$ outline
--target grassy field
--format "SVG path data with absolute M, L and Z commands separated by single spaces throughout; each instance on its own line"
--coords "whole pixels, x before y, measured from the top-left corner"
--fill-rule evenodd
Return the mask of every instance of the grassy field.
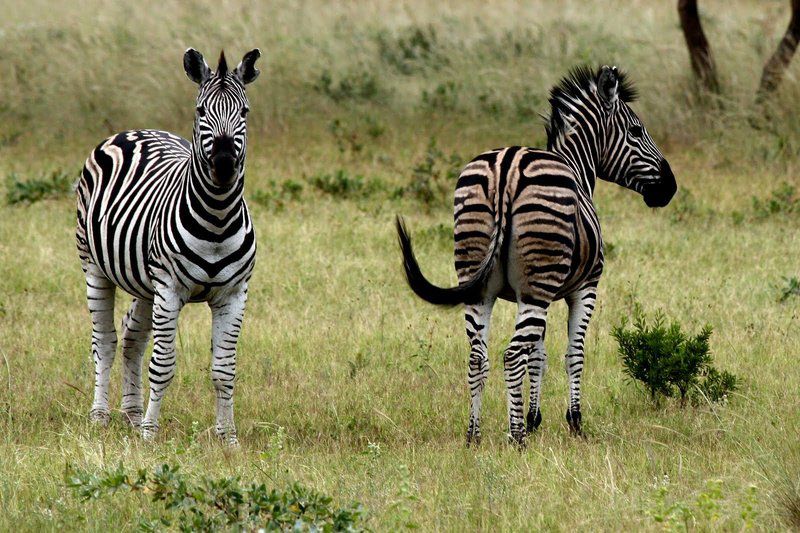
M 761 67 L 788 19 L 785 2 L 703 2 L 709 36 L 718 56 L 724 90 L 718 97 L 696 98 L 673 6 L 646 1 L 535 3 L 424 2 L 348 4 L 273 2 L 267 5 L 239 0 L 182 10 L 180 2 L 149 3 L 147 10 L 89 1 L 76 8 L 33 1 L 17 7 L 1 23 L 0 173 L 12 191 L 53 172 L 75 177 L 91 147 L 112 130 L 148 126 L 189 134 L 194 88 L 181 71 L 180 54 L 191 44 L 213 58 L 222 45 L 235 58 L 254 45 L 263 49 L 262 77 L 248 89 L 252 107 L 246 193 L 257 231 L 259 251 L 239 353 L 236 410 L 241 450 L 227 451 L 213 439 L 214 395 L 209 376 L 210 316 L 205 305 L 188 306 L 181 315 L 178 372 L 164 403 L 161 434 L 154 444 L 145 444 L 118 419 L 102 430 L 87 423 L 93 374 L 89 348 L 91 330 L 74 240 L 74 200 L 70 194 L 0 207 L 0 530 L 134 530 L 163 511 L 144 494 L 114 494 L 84 503 L 63 482 L 67 467 L 98 473 L 122 465 L 131 472 L 170 463 L 192 478 L 232 476 L 282 489 L 295 481 L 331 496 L 339 507 L 359 502 L 365 511 L 361 526 L 380 531 L 415 527 L 424 530 L 784 530 L 800 527 L 800 371 L 800 296 L 781 297 L 800 273 L 798 62 L 767 112 L 751 105 Z M 583 415 L 587 440 L 570 438 L 563 416 L 568 392 L 561 358 L 566 344 L 566 311 L 559 303 L 550 312 L 547 342 L 550 364 L 543 391 L 543 425 L 523 452 L 506 445 L 506 407 L 500 355 L 513 330 L 514 306 L 502 302 L 495 310 L 481 449 L 465 449 L 467 345 L 460 310 L 442 311 L 418 302 L 404 284 L 392 224 L 394 212 L 406 214 L 424 271 L 440 284 L 454 284 L 449 173 L 483 149 L 512 144 L 543 145 L 547 90 L 569 67 L 583 61 L 618 64 L 631 72 L 643 95 L 635 107 L 671 161 L 681 191 L 669 207 L 654 212 L 631 192 L 601 182 L 595 197 L 610 251 L 587 344 Z M 610 332 L 639 302 L 648 313 L 660 309 L 695 333 L 709 323 L 715 364 L 740 376 L 743 386 L 724 403 L 682 408 L 672 401 L 654 407 L 643 390 L 625 379 Z M 434 184 L 430 204 L 397 190 L 411 183 Z M 119 398 L 120 362 L 116 362 L 111 397 Z M 117 298 L 120 317 L 129 298 Z

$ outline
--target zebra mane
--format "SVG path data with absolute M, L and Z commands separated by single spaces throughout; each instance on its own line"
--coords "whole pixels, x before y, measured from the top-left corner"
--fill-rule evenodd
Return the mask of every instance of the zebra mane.
M 217 76 L 220 80 L 221 87 L 224 87 L 225 83 L 225 79 L 228 73 L 228 67 L 224 52 L 222 49 L 220 55 L 216 72 Z
M 585 64 L 574 68 L 551 89 L 549 101 L 551 105 L 551 112 L 545 127 L 547 134 L 548 146 L 552 145 L 559 133 L 566 132 L 570 121 L 564 117 L 570 114 L 570 106 L 568 102 L 579 102 L 585 99 L 586 95 L 597 86 L 601 68 L 593 69 Z M 620 70 L 617 74 L 618 78 L 618 96 L 621 101 L 628 103 L 635 101 L 638 96 L 637 90 L 625 72 Z

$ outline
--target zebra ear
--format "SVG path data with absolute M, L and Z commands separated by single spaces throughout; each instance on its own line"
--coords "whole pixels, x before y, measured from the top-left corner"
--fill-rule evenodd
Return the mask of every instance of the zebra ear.
M 597 87 L 598 94 L 604 102 L 610 106 L 615 103 L 619 95 L 619 75 L 616 67 L 603 66 L 598 76 Z
M 255 68 L 255 62 L 261 55 L 260 50 L 256 48 L 245 54 L 242 60 L 236 68 L 234 73 L 240 80 L 244 84 L 248 84 L 254 81 L 261 72 Z
M 191 80 L 198 84 L 202 84 L 207 79 L 211 76 L 211 70 L 200 52 L 192 48 L 188 48 L 185 53 L 183 60 L 184 68 L 187 75 Z

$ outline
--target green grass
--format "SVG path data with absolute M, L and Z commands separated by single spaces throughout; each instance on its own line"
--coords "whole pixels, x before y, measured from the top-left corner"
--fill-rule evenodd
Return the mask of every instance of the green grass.
M 261 10 L 231 1 L 250 21 L 220 15 L 209 2 L 177 17 L 177 4 L 161 2 L 140 10 L 88 1 L 82 8 L 51 6 L 36 18 L 37 0 L 12 11 L 0 24 L 4 55 L 0 80 L 0 175 L 21 182 L 59 170 L 75 176 L 90 149 L 112 130 L 154 126 L 189 134 L 194 88 L 180 70 L 180 53 L 191 44 L 212 57 L 223 44 L 232 56 L 256 44 L 264 53 L 263 75 L 252 87 L 247 187 L 260 247 L 239 351 L 236 415 L 242 449 L 228 452 L 213 439 L 214 394 L 209 375 L 210 316 L 206 306 L 191 305 L 181 314 L 178 373 L 164 401 L 161 435 L 147 445 L 115 418 L 105 430 L 87 423 L 93 376 L 89 347 L 91 329 L 74 241 L 75 201 L 64 196 L 0 209 L 0 530 L 133 530 L 163 509 L 148 499 L 123 492 L 84 503 L 63 482 L 67 466 L 95 474 L 122 465 L 130 472 L 172 464 L 191 479 L 232 477 L 282 491 L 296 483 L 332 497 L 335 509 L 363 504 L 366 527 L 380 531 L 417 526 L 424 530 L 618 530 L 787 528 L 800 491 L 800 399 L 798 298 L 781 299 L 784 284 L 800 270 L 800 219 L 784 184 L 798 186 L 797 84 L 790 75 L 775 105 L 780 110 L 770 128 L 753 128 L 751 103 L 762 62 L 785 25 L 783 2 L 703 3 L 726 87 L 720 108 L 692 100 L 688 64 L 672 5 L 646 2 L 584 3 L 500 4 L 491 9 L 477 2 L 369 7 L 315 5 L 313 18 L 282 1 Z M 481 449 L 465 449 L 467 345 L 460 310 L 438 310 L 416 300 L 404 284 L 393 226 L 393 213 L 405 214 L 424 270 L 436 282 L 454 284 L 449 207 L 392 192 L 411 186 L 425 167 L 436 185 L 446 178 L 451 153 L 465 161 L 482 150 L 509 144 L 543 145 L 544 133 L 536 112 L 546 111 L 546 90 L 568 67 L 582 60 L 616 62 L 632 71 L 643 95 L 636 107 L 669 158 L 681 189 L 672 206 L 650 211 L 635 194 L 601 182 L 595 195 L 606 241 L 613 243 L 587 342 L 583 416 L 587 440 L 571 439 L 564 418 L 568 391 L 562 361 L 567 340 L 564 304 L 553 305 L 547 339 L 550 367 L 543 390 L 543 425 L 522 453 L 506 444 L 506 407 L 500 355 L 513 330 L 514 306 L 501 302 L 495 310 Z M 743 378 L 726 403 L 682 408 L 671 401 L 657 407 L 623 374 L 611 330 L 639 301 L 647 313 L 661 308 L 692 332 L 709 323 L 715 364 Z M 120 371 L 117 361 L 111 393 L 118 403 Z M 313 185 L 313 176 L 328 176 L 321 190 Z M 428 166 L 433 136 L 438 160 Z M 119 297 L 119 319 L 130 299 Z M 434 98 L 449 110 L 430 109 Z

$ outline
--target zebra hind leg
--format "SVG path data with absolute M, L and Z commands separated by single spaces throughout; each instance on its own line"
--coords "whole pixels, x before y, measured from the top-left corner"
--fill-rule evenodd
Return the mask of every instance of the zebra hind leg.
M 109 391 L 110 374 L 115 356 L 117 344 L 117 336 L 113 319 L 115 295 L 115 285 L 92 263 L 84 262 L 84 269 L 87 287 L 87 300 L 92 322 L 92 357 L 94 362 L 95 372 L 94 398 L 89 415 L 90 421 L 105 426 L 110 422 Z
M 542 330 L 542 336 L 535 345 L 527 363 L 527 367 L 530 383 L 529 411 L 526 417 L 526 430 L 528 434 L 533 433 L 540 425 L 542 420 L 540 399 L 541 395 L 541 386 L 547 367 L 547 357 L 544 346 L 545 330 Z
M 568 377 L 569 387 L 569 404 L 566 414 L 566 419 L 571 433 L 578 436 L 583 436 L 581 411 L 580 407 L 581 381 L 584 363 L 584 338 L 595 306 L 596 294 L 596 281 L 595 284 L 586 286 L 566 298 L 569 308 L 569 317 L 568 330 L 569 340 L 568 351 L 565 357 L 565 369 Z
M 132 427 L 137 428 L 141 426 L 143 413 L 142 374 L 142 359 L 151 335 L 152 321 L 152 303 L 137 298 L 133 301 L 129 310 L 122 321 L 123 386 L 121 407 L 123 414 L 123 420 Z
M 478 446 L 481 440 L 480 421 L 480 414 L 483 391 L 489 371 L 488 346 L 491 315 L 495 299 L 491 298 L 478 304 L 466 306 L 465 311 L 466 331 L 470 346 L 468 377 L 468 384 L 470 392 L 470 407 L 469 422 L 466 437 L 467 446 L 473 445 Z
M 542 338 L 545 330 L 547 308 L 536 304 L 520 302 L 518 308 L 515 332 L 504 354 L 504 372 L 507 390 L 509 425 L 509 437 L 511 442 L 519 446 L 525 446 L 526 430 L 523 419 L 523 408 L 522 385 L 527 366 L 528 358 L 532 355 L 534 348 Z

